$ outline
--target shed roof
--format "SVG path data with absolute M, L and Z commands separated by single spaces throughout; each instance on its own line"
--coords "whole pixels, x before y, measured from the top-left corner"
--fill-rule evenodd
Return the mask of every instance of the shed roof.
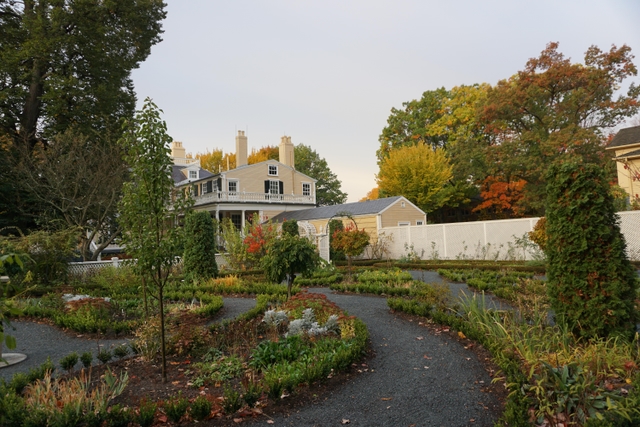
M 300 210 L 283 212 L 270 219 L 274 222 L 281 222 L 285 220 L 291 220 L 304 221 L 322 219 L 327 219 L 345 213 L 355 216 L 376 214 L 380 213 L 400 199 L 405 199 L 401 196 L 397 196 L 386 198 L 373 200 L 362 202 L 358 202 L 336 205 L 324 206 L 315 208 Z
M 636 150 L 633 150 L 633 151 L 622 154 L 616 157 L 616 159 L 632 158 L 636 157 L 640 157 L 640 149 Z
M 614 148 L 622 147 L 627 145 L 640 144 L 640 126 L 633 126 L 635 127 L 624 128 L 619 131 L 613 139 L 607 148 L 609 149 Z

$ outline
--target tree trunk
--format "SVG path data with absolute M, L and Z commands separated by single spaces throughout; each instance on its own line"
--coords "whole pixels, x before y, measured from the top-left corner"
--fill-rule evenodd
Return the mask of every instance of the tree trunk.
M 162 369 L 162 382 L 165 383 L 167 382 L 166 366 L 166 357 L 165 334 L 165 320 L 164 315 L 163 292 L 163 286 L 159 285 L 158 289 L 159 303 L 160 312 L 161 334 L 161 347 Z

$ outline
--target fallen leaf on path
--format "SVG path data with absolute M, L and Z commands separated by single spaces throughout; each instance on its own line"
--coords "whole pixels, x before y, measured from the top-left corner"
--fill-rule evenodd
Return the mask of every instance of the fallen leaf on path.
M 166 415 L 162 415 L 162 414 L 158 416 L 158 421 L 160 421 L 162 423 L 166 423 L 168 419 Z
M 425 354 L 423 357 L 425 359 L 431 360 L 432 358 Z
M 460 331 L 458 333 L 459 338 L 464 339 L 466 339 L 466 337 L 464 333 Z
M 232 420 L 236 423 L 240 423 L 244 420 L 241 418 L 235 418 Z
M 418 340 L 424 340 L 424 337 L 422 336 L 420 336 L 415 338 Z
M 385 397 L 380 399 L 383 401 L 388 401 L 392 400 L 392 397 Z
M 267 420 L 267 424 L 274 424 L 274 421 L 272 420 Z
M 349 424 L 350 422 L 350 420 L 346 419 L 342 419 L 341 424 L 346 425 L 344 424 Z

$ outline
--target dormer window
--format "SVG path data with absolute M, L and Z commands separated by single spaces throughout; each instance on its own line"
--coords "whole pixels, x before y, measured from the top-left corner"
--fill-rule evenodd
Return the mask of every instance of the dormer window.
M 268 165 L 268 175 L 271 176 L 278 176 L 278 166 L 276 165 Z
M 190 170 L 189 173 L 189 179 L 197 179 L 198 177 L 198 171 L 196 170 Z

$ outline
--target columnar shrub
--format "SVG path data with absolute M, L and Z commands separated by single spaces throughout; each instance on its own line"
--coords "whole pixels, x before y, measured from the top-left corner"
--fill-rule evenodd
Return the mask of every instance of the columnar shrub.
M 216 246 L 215 241 L 215 234 L 212 219 L 209 213 L 205 211 L 199 212 L 190 212 L 185 219 L 185 239 L 184 262 L 184 270 L 187 277 L 192 280 L 203 279 L 208 279 L 217 275 L 218 271 L 215 255 Z
M 549 296 L 558 321 L 566 323 L 575 334 L 586 337 L 620 335 L 629 337 L 634 333 L 637 315 L 634 310 L 637 282 L 635 272 L 625 253 L 626 244 L 622 235 L 615 212 L 610 187 L 602 171 L 594 165 L 569 162 L 551 168 L 548 177 L 546 219 L 548 264 L 547 268 Z

